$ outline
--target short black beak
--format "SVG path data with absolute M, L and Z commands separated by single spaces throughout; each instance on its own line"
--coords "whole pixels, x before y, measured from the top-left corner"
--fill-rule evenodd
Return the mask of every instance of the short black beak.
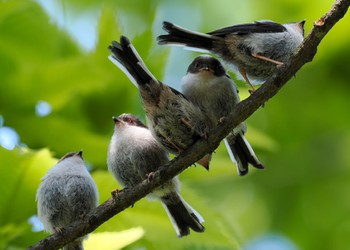
M 302 32 L 303 37 L 304 35 L 304 25 L 306 21 L 305 19 L 301 21 L 298 23 L 298 24 Z
M 80 150 L 77 154 L 78 156 L 82 158 L 83 156 L 82 157 L 83 153 L 83 150 Z
M 117 117 L 113 116 L 112 118 L 115 123 L 122 121 Z

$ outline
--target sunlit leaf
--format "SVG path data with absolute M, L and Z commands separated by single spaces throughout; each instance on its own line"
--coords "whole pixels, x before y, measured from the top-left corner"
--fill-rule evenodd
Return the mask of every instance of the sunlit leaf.
M 84 249 L 89 250 L 99 249 L 108 250 L 116 250 L 124 248 L 126 246 L 131 244 L 139 239 L 144 236 L 144 230 L 140 227 L 136 228 L 133 228 L 119 232 L 110 232 L 96 233 L 90 234 L 88 239 L 84 243 Z

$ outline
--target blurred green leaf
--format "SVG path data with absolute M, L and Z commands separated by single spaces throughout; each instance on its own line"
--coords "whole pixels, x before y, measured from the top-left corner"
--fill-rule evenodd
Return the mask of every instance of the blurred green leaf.
M 139 228 L 133 228 L 119 232 L 112 232 L 94 233 L 90 234 L 88 239 L 84 243 L 84 249 L 89 250 L 99 249 L 108 250 L 116 250 L 121 249 L 134 242 L 141 238 L 144 234 L 143 228 L 137 227 Z
M 36 189 L 38 188 L 41 178 L 51 166 L 55 164 L 56 160 L 52 158 L 50 152 L 46 149 L 35 152 L 28 151 L 23 149 L 21 150 L 8 151 L 0 147 L 0 156 L 1 162 L 0 175 L 2 178 L 1 193 L 2 194 L 0 198 L 2 206 L 0 208 L 0 224 L 6 224 L 12 222 L 20 222 L 27 219 L 36 212 L 34 205 Z M 21 213 L 17 213 L 19 206 L 21 209 Z M 29 204 L 23 207 L 23 204 Z
M 46 148 L 36 152 L 25 149 L 17 149 L 10 151 L 0 148 L 0 174 L 2 182 L 0 191 L 2 195 L 0 197 L 0 235 L 7 243 L 12 242 L 18 242 L 15 244 L 18 244 L 20 240 L 25 234 L 30 235 L 34 234 L 30 232 L 31 228 L 29 225 L 28 220 L 32 215 L 36 214 L 36 203 L 35 201 L 36 191 L 39 185 L 41 177 L 44 176 L 48 169 L 58 161 L 52 157 L 51 154 Z M 27 240 L 31 239 L 31 243 L 34 243 L 32 238 L 27 238 Z

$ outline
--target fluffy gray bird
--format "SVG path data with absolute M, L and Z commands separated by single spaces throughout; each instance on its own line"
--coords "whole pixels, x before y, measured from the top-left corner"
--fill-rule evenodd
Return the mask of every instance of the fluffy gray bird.
M 122 36 L 119 43 L 114 40 L 109 48 L 112 54 L 108 58 L 121 69 L 138 88 L 141 96 L 150 131 L 157 140 L 167 151 L 177 155 L 184 151 L 196 142 L 199 138 L 206 138 L 210 128 L 206 122 L 208 120 L 199 108 L 186 99 L 184 95 L 167 85 L 157 80 L 147 68 L 128 38 Z M 198 162 L 208 169 L 211 156 L 209 153 Z
M 277 68 L 287 62 L 298 46 L 302 43 L 304 35 L 304 25 L 305 21 L 283 24 L 279 24 L 272 21 L 263 20 L 252 23 L 236 25 L 219 29 L 205 34 L 189 30 L 173 24 L 169 22 L 163 22 L 163 28 L 169 34 L 158 36 L 158 43 L 162 45 L 178 45 L 210 52 L 219 56 L 226 62 L 232 66 L 235 71 L 238 70 L 244 79 L 254 92 L 253 84 L 260 83 L 266 80 L 275 72 Z
M 113 117 L 115 124 L 114 133 L 111 140 L 108 151 L 108 157 L 107 161 L 109 170 L 121 185 L 128 188 L 135 186 L 141 182 L 150 174 L 157 170 L 163 165 L 167 163 L 170 159 L 168 154 L 158 143 L 154 138 L 148 128 L 137 118 L 130 114 L 123 114 L 118 117 Z M 151 193 L 149 197 L 160 200 L 168 215 L 178 237 L 181 237 L 189 234 L 191 229 L 197 232 L 204 232 L 205 228 L 201 224 L 204 220 L 188 203 L 183 200 L 179 193 L 179 182 L 177 178 L 173 178 L 162 186 Z
M 234 111 L 235 107 L 240 101 L 238 93 L 234 82 L 226 72 L 219 60 L 216 59 L 208 55 L 204 55 L 196 57 L 188 68 L 187 73 L 182 79 L 182 93 L 191 101 L 196 105 L 213 120 L 217 120 L 217 126 L 227 116 Z M 238 174 L 242 176 L 248 174 L 248 167 L 249 163 L 253 166 L 259 169 L 263 169 L 264 167 L 258 159 L 249 143 L 244 136 L 246 129 L 246 124 L 243 122 L 236 127 L 225 139 L 225 143 L 230 156 L 237 166 Z
M 96 185 L 86 168 L 82 156 L 82 151 L 75 153 L 69 153 L 60 159 L 58 163 L 51 168 L 43 178 L 36 195 L 37 203 L 38 216 L 47 232 L 52 233 L 59 232 L 61 228 L 70 224 L 88 213 L 98 205 L 98 193 Z M 82 237 L 70 243 L 63 247 L 63 250 L 79 250 L 83 249 L 82 241 L 86 237 Z

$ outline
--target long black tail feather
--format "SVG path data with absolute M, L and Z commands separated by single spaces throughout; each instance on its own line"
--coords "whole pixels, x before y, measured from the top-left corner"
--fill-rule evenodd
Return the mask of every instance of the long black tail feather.
M 204 226 L 201 223 L 204 219 L 191 207 L 178 195 L 173 194 L 170 196 L 165 196 L 161 199 L 164 207 L 165 207 L 175 229 L 176 229 L 178 237 L 182 237 L 189 234 L 191 229 L 196 232 L 204 232 L 205 230 Z
M 207 34 L 192 31 L 185 29 L 181 27 L 165 21 L 163 24 L 163 29 L 169 33 L 166 35 L 161 35 L 157 37 L 158 44 L 163 45 L 172 44 L 176 44 L 189 47 L 205 50 L 207 51 L 211 51 L 213 47 L 213 41 L 215 41 L 215 37 Z
M 237 164 L 238 173 L 241 177 L 242 176 L 246 175 L 248 172 L 248 165 L 250 164 L 256 168 L 259 169 L 264 169 L 264 168 L 263 164 L 259 161 L 254 152 L 242 133 L 239 133 L 235 135 L 231 134 L 226 137 L 225 140 L 227 144 L 227 150 L 230 150 Z
M 112 40 L 112 44 L 108 47 L 112 54 L 109 58 L 115 64 L 128 76 L 133 83 L 139 86 L 145 85 L 155 79 L 148 69 L 135 49 L 128 38 L 124 36 L 121 36 L 120 43 Z

